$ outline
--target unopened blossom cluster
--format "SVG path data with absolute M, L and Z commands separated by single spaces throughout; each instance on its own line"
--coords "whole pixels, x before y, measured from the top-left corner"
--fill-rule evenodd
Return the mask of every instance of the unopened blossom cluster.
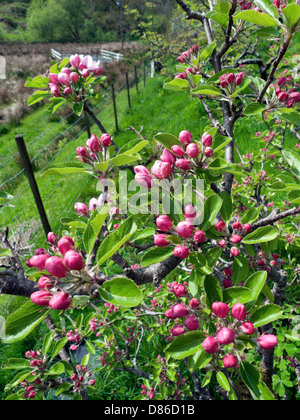
M 248 235 L 252 230 L 252 226 L 248 223 L 243 224 L 239 221 L 232 222 L 232 233 L 224 221 L 220 220 L 215 224 L 215 230 L 224 237 L 218 241 L 218 245 L 224 250 L 229 249 L 230 253 L 233 257 L 238 257 L 240 253 L 239 245 L 242 241 L 244 236 Z
M 256 6 L 253 1 L 243 0 L 238 0 L 238 2 L 241 8 L 241 10 L 248 10 L 252 9 L 256 11 L 262 12 L 259 7 Z M 282 0 L 273 0 L 272 2 L 279 12 L 281 13 L 282 11 L 287 5 L 286 1 Z
M 82 390 L 86 388 L 88 386 L 94 386 L 96 381 L 90 376 L 92 376 L 92 372 L 87 370 L 87 367 L 79 364 L 76 367 L 76 372 L 74 372 L 71 378 L 73 385 L 74 392 L 78 393 Z
M 282 76 L 277 82 L 277 87 L 275 91 L 279 103 L 283 104 L 286 108 L 290 108 L 294 106 L 295 104 L 299 104 L 300 102 L 300 92 L 297 92 L 295 88 L 290 89 L 288 86 L 288 78 L 284 76 Z
M 62 68 L 59 73 L 52 73 L 50 68 L 48 72 L 49 83 L 48 86 L 52 95 L 55 97 L 61 97 L 68 98 L 75 102 L 82 100 L 82 95 L 86 94 L 84 84 L 90 80 L 90 78 L 99 76 L 104 72 L 100 65 L 100 61 L 95 62 L 91 56 L 80 55 L 76 54 L 71 56 L 69 61 L 70 67 Z
M 231 95 L 235 92 L 237 87 L 238 87 L 242 84 L 244 77 L 245 76 L 243 72 L 241 72 L 236 75 L 234 73 L 226 74 L 223 75 L 219 78 L 220 82 L 220 87 L 224 90 L 226 94 L 230 96 Z
M 78 275 L 81 279 L 81 274 L 84 274 L 85 263 L 81 254 L 80 250 L 75 250 L 75 243 L 71 237 L 65 236 L 59 239 L 52 231 L 48 235 L 48 240 L 50 247 L 48 251 L 41 247 L 35 251 L 35 255 L 25 262 L 28 267 L 37 269 L 43 272 L 45 271 L 49 273 L 40 277 L 37 284 L 40 290 L 31 294 L 31 301 L 39 306 L 49 307 L 56 310 L 65 310 L 71 306 L 71 297 L 61 287 L 57 287 L 58 282 L 63 279 L 78 281 Z
M 178 62 L 184 64 L 190 64 L 193 59 L 197 58 L 197 54 L 199 50 L 199 49 L 198 45 L 195 44 L 192 48 L 182 53 L 181 54 L 177 59 Z
M 150 189 L 154 184 L 156 179 L 160 180 L 169 179 L 173 176 L 174 173 L 178 173 L 182 176 L 197 167 L 206 168 L 214 153 L 212 146 L 213 142 L 213 137 L 208 133 L 203 134 L 200 141 L 194 140 L 192 135 L 188 130 L 183 130 L 179 135 L 180 144 L 173 145 L 170 149 L 164 148 L 159 160 L 155 161 L 150 171 L 146 166 L 139 165 L 134 168 L 136 182 L 146 188 Z
M 23 398 L 31 400 L 35 398 L 38 393 L 47 389 L 47 384 L 44 384 L 41 378 L 44 372 L 46 371 L 48 363 L 47 361 L 47 357 L 42 354 L 41 350 L 33 351 L 35 350 L 28 350 L 25 354 L 25 358 L 29 360 L 31 369 L 30 375 L 35 377 L 34 381 L 31 381 L 28 379 L 23 380 L 20 384 L 20 387 L 25 390 Z

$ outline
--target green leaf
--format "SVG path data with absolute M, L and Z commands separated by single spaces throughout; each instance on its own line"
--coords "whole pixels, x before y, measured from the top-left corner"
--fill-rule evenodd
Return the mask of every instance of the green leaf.
M 171 256 L 173 255 L 174 249 L 173 247 L 159 248 L 161 247 L 155 247 L 147 252 L 143 257 L 141 263 L 142 267 L 147 267 L 151 265 L 159 263 L 165 260 Z
M 36 305 L 29 300 L 29 301 L 22 306 L 17 311 L 12 314 L 7 318 L 5 326 L 6 332 L 6 336 L 3 340 L 4 343 L 9 344 L 22 340 L 30 334 L 44 319 L 50 311 L 50 309 L 45 307 L 41 307 Z
M 232 280 L 234 284 L 239 284 L 245 280 L 249 271 L 249 262 L 247 258 L 241 254 L 239 256 L 234 259 L 233 267 L 233 273 Z
M 261 307 L 253 313 L 251 317 L 251 321 L 254 325 L 255 328 L 257 328 L 268 324 L 273 322 L 277 320 L 282 316 L 283 312 L 281 308 L 277 305 L 273 304 L 269 304 Z
M 213 357 L 214 356 L 209 354 L 202 349 L 197 352 L 191 356 L 189 358 L 188 363 L 188 367 L 190 371 L 190 372 L 194 372 L 199 369 L 203 369 L 207 364 L 209 364 Z
M 293 28 L 295 24 L 299 21 L 300 17 L 300 8 L 297 4 L 293 3 L 291 4 L 290 4 L 283 9 L 282 12 L 286 18 L 289 24 L 289 28 Z
M 98 250 L 97 255 L 97 266 L 101 265 L 116 253 L 130 238 L 137 230 L 137 226 L 132 216 L 120 224 L 119 228 L 113 232 L 106 238 L 104 240 L 101 244 Z
M 263 104 L 255 102 L 251 103 L 245 108 L 245 109 L 243 113 L 247 116 L 251 116 L 259 114 L 266 109 L 266 106 Z
M 231 220 L 233 212 L 233 205 L 232 200 L 228 193 L 224 191 L 218 194 L 221 199 L 222 199 L 223 203 L 223 204 L 220 210 L 221 215 L 225 223 L 227 223 Z
M 51 96 L 52 95 L 48 92 L 50 91 L 38 91 L 33 94 L 33 95 L 29 97 L 27 102 L 28 106 L 31 106 L 41 101 L 46 98 Z
M 258 370 L 251 364 L 248 362 L 244 361 L 240 361 L 240 372 L 243 380 L 246 385 L 249 389 L 249 390 L 253 392 L 256 397 L 259 398 L 260 396 L 260 392 L 258 387 L 260 380 L 260 374 Z
M 83 236 L 83 240 L 84 246 L 88 255 L 87 259 L 88 259 L 92 251 L 98 236 L 105 221 L 109 213 L 109 209 L 108 206 L 104 206 L 99 212 L 95 211 L 90 218 L 88 223 L 86 226 Z
M 129 164 L 141 159 L 141 156 L 137 153 L 133 153 L 130 155 L 127 153 L 125 153 L 121 155 L 118 155 L 110 160 L 110 164 L 116 167 L 117 167 Z
M 252 291 L 252 297 L 251 301 L 247 306 L 248 311 L 254 306 L 256 302 L 266 283 L 267 277 L 267 273 L 266 271 L 262 271 L 260 272 L 252 274 L 245 282 L 243 285 Z
M 206 252 L 205 257 L 210 268 L 214 268 L 216 264 L 222 253 L 222 249 L 220 247 L 216 247 L 211 249 Z
M 218 372 L 217 375 L 217 380 L 220 386 L 227 392 L 229 392 L 231 387 L 228 381 L 228 380 L 223 372 Z
M 170 81 L 169 80 L 169 79 L 166 81 L 163 88 L 167 90 L 172 90 L 176 91 L 189 90 L 189 84 L 188 80 L 178 78 Z
M 64 337 L 57 341 L 52 352 L 51 356 L 51 360 L 53 360 L 59 353 L 63 348 L 69 341 L 68 337 Z
M 212 276 L 207 276 L 204 281 L 204 286 L 206 294 L 206 303 L 209 309 L 212 309 L 212 304 L 215 302 L 223 302 L 223 294 L 222 289 L 220 285 L 220 283 L 218 279 Z
M 232 287 L 225 289 L 223 292 L 224 298 L 224 302 L 228 304 L 233 304 L 240 303 L 245 304 L 249 302 L 252 298 L 252 291 L 249 289 L 245 287 Z
M 0 368 L 10 370 L 8 369 L 17 370 L 31 369 L 29 360 L 20 358 L 10 358 L 7 363 Z
M 138 306 L 141 302 L 142 298 L 142 294 L 140 290 L 136 284 L 131 280 L 125 277 L 120 277 L 109 281 L 105 282 L 102 287 L 98 287 L 99 295 L 100 293 L 101 298 L 108 302 L 118 306 L 127 307 L 133 307 Z
M 165 349 L 168 354 L 175 359 L 181 360 L 182 359 L 190 356 L 202 349 L 202 343 L 205 339 L 205 335 L 199 331 L 195 331 L 179 336 L 169 345 Z
M 43 355 L 47 355 L 48 352 L 53 341 L 55 332 L 53 331 L 51 332 L 49 332 L 45 337 L 43 343 L 42 351 Z
M 278 230 L 271 226 L 267 226 L 265 227 L 261 227 L 256 230 L 248 235 L 243 239 L 242 243 L 247 244 L 254 244 L 266 242 L 269 242 L 275 239 L 279 236 L 279 234 Z
M 110 163 L 110 160 L 105 161 L 107 162 L 95 163 L 94 162 L 94 167 L 99 171 L 103 173 L 107 170 Z
M 222 94 L 219 89 L 214 86 L 215 85 L 208 84 L 204 84 L 202 85 L 201 85 L 192 90 L 192 93 L 195 94 L 205 95 L 214 96 L 222 96 Z
M 32 80 L 29 76 L 24 86 L 28 88 L 38 88 L 36 89 L 48 88 L 49 78 L 47 77 L 42 76 L 38 76 L 33 79 Z
M 55 168 L 51 168 L 46 170 L 41 174 L 42 176 L 57 175 L 67 175 L 77 173 L 87 173 L 87 169 L 85 168 L 79 167 L 73 166 L 75 167 L 67 167 Z
M 277 20 L 266 14 L 253 10 L 245 10 L 235 15 L 235 19 L 239 19 L 261 26 L 271 27 L 272 26 L 277 26 L 278 24 Z
M 82 100 L 81 102 L 77 102 L 73 104 L 73 110 L 76 114 L 77 115 L 80 117 L 83 111 L 84 106 L 84 102 Z
M 299 112 L 295 111 L 290 111 L 290 110 L 287 112 L 277 112 L 276 114 L 278 118 L 292 124 L 299 125 L 300 125 L 300 116 Z
M 172 134 L 166 133 L 159 133 L 154 136 L 154 140 L 160 143 L 166 148 L 169 150 L 171 150 L 172 146 L 176 145 L 182 147 L 182 144 L 177 137 Z
M 215 41 L 210 44 L 202 51 L 200 55 L 200 59 L 202 62 L 206 62 L 211 56 L 213 52 L 216 47 L 217 42 Z
M 208 198 L 204 204 L 204 218 L 199 228 L 204 231 L 208 230 L 210 228 L 214 221 L 222 206 L 223 206 L 223 202 L 222 198 L 217 195 L 213 195 L 209 197 Z
M 283 148 L 282 153 L 284 157 L 295 173 L 299 176 L 300 174 L 300 155 L 296 151 L 289 149 L 284 149 Z
M 65 367 L 63 363 L 62 363 L 59 362 L 50 367 L 50 368 L 47 372 L 48 375 L 60 375 L 64 373 L 65 371 Z
M 254 0 L 255 5 L 261 10 L 265 13 L 268 14 L 275 19 L 278 19 L 278 12 L 271 0 Z

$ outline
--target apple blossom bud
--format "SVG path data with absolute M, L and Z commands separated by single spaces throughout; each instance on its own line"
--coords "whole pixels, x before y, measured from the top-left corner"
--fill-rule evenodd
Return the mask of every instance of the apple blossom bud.
M 208 147 L 206 147 L 204 151 L 205 156 L 210 158 L 211 157 L 213 156 L 214 152 L 212 148 Z
M 219 221 L 215 226 L 215 229 L 220 232 L 224 232 L 226 229 L 226 225 L 223 221 Z
M 59 257 L 53 256 L 55 257 L 51 257 L 46 261 L 46 265 L 45 267 L 48 272 L 53 276 L 55 277 L 62 278 L 66 277 L 68 270 L 64 263 L 64 261 Z
M 186 318 L 185 322 L 185 326 L 189 331 L 193 331 L 197 330 L 199 326 L 199 321 L 194 317 L 196 316 L 192 315 L 187 318 Z
M 49 73 L 49 75 L 48 75 L 50 83 L 57 84 L 59 83 L 58 74 L 53 73 Z
M 70 59 L 70 63 L 72 67 L 77 68 L 81 62 L 80 56 L 77 54 L 75 55 L 71 55 Z
M 275 335 L 269 334 L 271 335 L 265 334 L 259 338 L 258 342 L 263 349 L 266 350 L 271 350 L 278 345 L 278 339 Z
M 82 77 L 85 78 L 89 77 L 90 73 L 91 72 L 87 69 L 83 69 L 81 73 Z
M 158 247 L 162 247 L 162 248 L 166 247 L 170 245 L 170 243 L 167 239 L 167 236 L 163 234 L 156 234 L 154 238 L 154 244 Z
M 243 231 L 248 234 L 251 233 L 252 229 L 251 225 L 248 223 L 247 223 L 243 225 L 242 228 Z
M 61 72 L 61 73 L 58 74 L 58 80 L 60 84 L 68 86 L 70 85 L 70 77 L 66 74 Z
M 39 279 L 38 284 L 39 288 L 43 290 L 52 288 L 53 286 L 54 288 L 55 281 L 45 276 L 43 276 Z
M 79 216 L 83 216 L 88 214 L 88 210 L 89 210 L 87 205 L 83 203 L 75 203 L 75 207 L 74 205 L 75 210 L 78 214 Z
M 68 87 L 64 89 L 64 94 L 67 96 L 71 95 L 73 92 L 72 88 L 70 87 Z
M 156 178 L 161 179 L 166 179 L 171 175 L 172 171 L 172 167 L 169 163 L 160 161 L 156 161 L 151 169 L 151 172 Z
M 71 237 L 64 236 L 59 240 L 57 245 L 58 245 L 59 252 L 64 255 L 67 251 L 75 249 L 74 248 L 74 242 Z
M 214 302 L 212 306 L 213 313 L 219 318 L 224 319 L 228 316 L 230 308 L 229 307 L 226 303 L 220 302 Z
M 167 232 L 173 229 L 173 224 L 169 216 L 165 215 L 161 215 L 163 216 L 159 216 L 156 220 L 156 224 L 159 230 L 160 230 L 163 232 Z
M 191 143 L 193 138 L 192 134 L 188 131 L 187 130 L 183 130 L 179 135 L 179 140 L 185 145 L 187 145 Z
M 183 297 L 188 295 L 188 292 L 185 286 L 177 283 L 173 286 L 173 290 L 176 297 Z
M 241 85 L 244 77 L 244 73 L 242 72 L 240 73 L 238 73 L 236 77 L 236 85 L 239 86 Z
M 99 76 L 103 74 L 103 68 L 99 66 L 95 68 L 94 67 L 93 73 L 94 75 Z
M 47 254 L 42 254 L 40 255 L 36 255 L 32 257 L 26 261 L 26 265 L 29 267 L 34 268 L 41 270 L 41 271 L 45 269 L 46 261 L 51 257 Z
M 166 162 L 170 164 L 170 165 L 174 165 L 176 158 L 169 150 L 165 148 L 161 157 L 160 156 L 160 160 L 163 162 Z
M 78 156 L 85 158 L 89 157 L 88 156 L 88 152 L 86 148 L 82 146 L 81 146 L 76 149 L 77 155 Z
M 236 77 L 234 73 L 232 73 L 228 75 L 227 78 L 227 82 L 230 84 L 234 83 L 236 81 Z
M 180 146 L 174 145 L 176 146 L 172 146 L 171 149 L 174 154 L 178 157 L 183 157 L 185 153 L 185 152 Z
M 291 99 L 296 103 L 300 102 L 300 93 L 296 92 L 293 92 L 293 93 L 289 95 L 289 99 Z
M 190 219 L 194 219 L 197 215 L 196 210 L 192 204 L 189 204 L 185 206 L 185 218 Z
M 52 86 L 50 90 L 51 90 L 51 94 L 55 97 L 59 97 L 61 96 L 60 91 L 58 87 L 59 86 Z
M 242 229 L 242 224 L 239 222 L 234 222 L 232 226 L 234 230 L 238 230 Z
M 223 364 L 225 368 L 236 368 L 238 364 L 238 361 L 236 357 L 232 355 L 226 355 L 223 359 Z
M 179 325 L 175 325 L 171 331 L 171 334 L 176 337 L 183 335 L 186 331 L 183 326 Z
M 226 278 L 225 280 L 224 278 L 223 285 L 224 289 L 227 289 L 233 286 L 233 285 L 232 281 Z
M 194 227 L 190 222 L 186 221 L 182 222 L 180 222 L 177 226 L 177 232 L 179 236 L 186 239 L 190 237 L 192 235 L 194 228 Z
M 79 80 L 80 77 L 78 73 L 74 72 L 72 72 L 69 77 L 71 78 L 69 79 L 73 82 L 72 83 L 76 84 Z
M 93 153 L 98 153 L 100 149 L 100 145 L 98 137 L 94 134 L 93 134 L 90 139 L 89 138 L 86 144 Z
M 199 230 L 197 231 L 196 231 L 194 235 L 194 239 L 196 243 L 201 244 L 205 242 L 206 238 L 205 232 L 204 232 L 200 230 Z
M 73 250 L 67 251 L 64 257 L 64 262 L 67 268 L 68 268 L 71 270 L 79 271 L 83 269 L 84 267 L 84 263 L 81 255 L 75 251 Z
M 203 341 L 202 346 L 206 353 L 210 354 L 214 354 L 217 352 L 218 348 L 218 343 L 215 338 L 211 336 L 207 338 Z
M 288 94 L 286 92 L 282 92 L 278 94 L 278 98 L 280 102 L 283 102 L 287 100 L 288 98 Z
M 135 181 L 140 185 L 145 188 L 149 189 L 151 188 L 153 184 L 153 180 L 151 175 L 147 175 L 140 172 L 135 175 Z
M 240 327 L 243 332 L 248 335 L 252 335 L 254 333 L 255 329 L 253 324 L 249 322 L 242 323 Z
M 53 296 L 49 303 L 49 305 L 52 309 L 59 310 L 64 310 L 68 309 L 71 305 L 71 300 L 68 294 L 64 292 L 60 293 L 59 293 Z
M 240 235 L 234 234 L 236 235 L 233 235 L 230 239 L 231 242 L 235 244 L 239 244 L 242 240 L 242 237 Z
M 165 312 L 165 314 L 166 318 L 171 319 L 176 319 L 176 317 L 173 312 L 173 308 L 169 309 Z
M 53 295 L 50 293 L 46 291 L 39 291 L 37 292 L 33 292 L 35 293 L 31 294 L 30 298 L 33 303 L 39 306 L 49 306 L 49 302 L 51 299 Z
M 213 137 L 209 134 L 208 133 L 204 133 L 201 139 L 202 142 L 205 147 L 209 147 L 211 146 L 213 141 Z
M 112 139 L 110 135 L 108 134 L 103 134 L 100 139 L 100 142 L 103 147 L 107 148 L 112 145 Z
M 194 309 L 195 309 L 199 308 L 200 304 L 199 300 L 195 298 L 191 299 L 189 303 L 191 308 Z
M 227 345 L 233 343 L 235 339 L 235 334 L 231 329 L 227 328 L 221 328 L 217 333 L 217 339 L 219 343 L 223 345 Z
M 178 168 L 183 170 L 186 171 L 190 169 L 191 163 L 189 160 L 185 159 L 178 159 L 175 164 Z
M 220 79 L 220 85 L 223 89 L 227 87 L 229 84 L 226 79 L 225 76 L 221 76 Z
M 194 159 L 198 157 L 200 152 L 199 149 L 199 147 L 194 143 L 192 143 L 187 146 L 186 151 L 187 155 L 191 158 L 195 158 Z
M 232 314 L 233 318 L 240 321 L 244 321 L 246 317 L 246 309 L 245 305 L 244 305 L 240 303 L 236 303 L 232 308 Z
M 189 312 L 186 306 L 182 304 L 175 304 L 173 307 L 173 312 L 177 319 L 178 318 L 182 318 L 186 317 L 189 313 Z
M 278 85 L 280 88 L 285 86 L 287 83 L 287 78 L 284 76 L 282 76 L 278 81 Z
M 234 257 L 238 257 L 240 253 L 240 250 L 238 248 L 234 247 L 232 248 L 231 248 L 230 252 Z
M 49 232 L 47 236 L 48 242 L 53 245 L 55 245 L 57 242 L 58 238 L 53 232 Z
M 182 260 L 188 258 L 189 254 L 189 249 L 184 246 L 177 246 L 174 250 L 174 256 L 175 256 L 182 259 Z

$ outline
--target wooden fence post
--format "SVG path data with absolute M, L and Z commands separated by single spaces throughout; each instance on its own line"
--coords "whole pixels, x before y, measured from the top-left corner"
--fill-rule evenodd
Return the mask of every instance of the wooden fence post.
M 138 83 L 138 76 L 137 71 L 137 67 L 136 64 L 134 68 L 135 72 L 135 76 L 136 88 L 137 93 L 139 92 Z
M 40 217 L 46 236 L 47 238 L 48 233 L 52 231 L 46 214 L 42 200 L 40 194 L 36 181 L 30 159 L 27 150 L 24 140 L 22 135 L 17 135 L 15 139 L 19 151 L 23 166 L 25 170 L 31 189 Z
M 113 82 L 111 85 L 112 87 L 112 95 L 114 110 L 115 119 L 115 123 L 116 131 L 119 131 L 118 121 L 117 110 L 116 102 L 115 89 Z
M 127 88 L 128 98 L 128 102 L 129 108 L 131 108 L 131 104 L 130 91 L 129 76 L 127 71 L 126 74 L 126 80 Z

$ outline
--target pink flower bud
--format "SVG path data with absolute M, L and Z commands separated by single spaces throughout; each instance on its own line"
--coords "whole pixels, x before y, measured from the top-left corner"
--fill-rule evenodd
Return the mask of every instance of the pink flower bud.
M 49 76 L 49 82 L 54 84 L 58 84 L 59 83 L 58 74 L 53 73 L 49 73 L 48 78 Z
M 189 312 L 186 306 L 182 304 L 175 304 L 173 307 L 173 313 L 176 318 L 182 318 L 186 317 L 189 313 Z
M 51 299 L 53 295 L 51 293 L 44 291 L 39 291 L 37 292 L 33 292 L 35 293 L 31 294 L 30 298 L 33 303 L 39 306 L 49 306 L 49 302 Z
M 234 222 L 232 226 L 234 230 L 241 230 L 242 228 L 242 224 L 239 222 Z
M 190 237 L 192 235 L 194 228 L 194 227 L 190 222 L 186 221 L 182 222 L 180 222 L 177 226 L 177 232 L 180 237 L 185 238 L 185 239 Z
M 112 143 L 112 139 L 110 135 L 108 134 L 103 134 L 100 139 L 100 142 L 103 147 L 108 148 Z
M 223 221 L 219 221 L 215 226 L 216 230 L 220 232 L 224 232 L 226 229 L 226 225 Z
M 75 203 L 75 207 L 74 205 L 75 210 L 78 214 L 79 216 L 83 216 L 88 214 L 88 210 L 89 210 L 87 205 L 83 203 Z
M 185 322 L 185 326 L 189 331 L 193 331 L 197 330 L 199 326 L 199 322 L 195 317 L 194 315 L 189 316 L 191 317 L 186 318 Z
M 48 242 L 53 245 L 55 245 L 57 242 L 58 238 L 53 232 L 49 232 L 47 236 Z
M 239 235 L 236 234 L 232 236 L 230 240 L 231 240 L 231 242 L 235 244 L 239 244 L 242 240 L 242 237 Z
M 73 92 L 72 88 L 70 87 L 68 87 L 64 89 L 64 94 L 67 96 L 71 95 Z
M 287 78 L 284 76 L 282 76 L 278 81 L 278 85 L 280 88 L 284 87 L 287 83 Z
M 246 233 L 248 234 L 251 233 L 252 229 L 251 225 L 248 223 L 246 225 L 245 223 L 242 227 L 242 230 Z
M 204 232 L 200 230 L 199 230 L 197 231 L 196 231 L 194 235 L 194 239 L 196 243 L 201 244 L 205 242 L 206 238 L 205 232 Z
M 158 247 L 166 247 L 170 245 L 170 243 L 167 239 L 167 236 L 163 234 L 156 234 L 154 238 L 154 244 Z
M 223 345 L 227 345 L 233 343 L 235 339 L 235 334 L 231 329 L 227 328 L 223 328 L 219 330 L 217 334 L 217 339 L 219 343 Z
M 224 289 L 227 289 L 233 286 L 233 285 L 232 281 L 228 279 L 224 279 L 223 284 Z
M 185 153 L 185 151 L 179 146 L 175 145 L 174 147 L 173 145 L 171 149 L 174 154 L 178 157 L 183 157 Z
M 187 145 L 191 143 L 193 138 L 192 134 L 189 131 L 185 130 L 183 131 L 179 134 L 179 140 L 185 145 Z
M 55 257 L 51 257 L 46 261 L 46 265 L 45 267 L 48 272 L 53 276 L 55 277 L 62 278 L 66 277 L 68 270 L 64 263 L 64 262 L 61 258 L 57 257 L 53 256 Z
M 177 246 L 174 250 L 174 256 L 175 256 L 182 259 L 182 260 L 188 258 L 189 254 L 189 249 L 184 246 Z
M 198 299 L 194 298 L 190 300 L 190 304 L 189 302 L 191 308 L 194 309 L 199 308 L 200 303 Z
M 39 288 L 45 290 L 45 289 L 49 289 L 53 287 L 54 287 L 55 281 L 54 281 L 49 278 L 45 276 L 43 276 L 39 279 L 38 284 Z
M 70 59 L 70 63 L 72 67 L 77 68 L 81 62 L 80 56 L 77 54 L 75 55 L 71 55 Z
M 165 215 L 161 215 L 163 216 L 159 216 L 156 220 L 156 224 L 159 230 L 160 230 L 163 232 L 167 232 L 173 229 L 173 224 L 169 216 Z
M 293 100 L 296 103 L 300 102 L 300 93 L 296 92 L 293 92 L 293 93 L 289 95 L 289 99 Z
M 202 142 L 205 147 L 209 147 L 211 146 L 213 141 L 213 137 L 209 134 L 208 133 L 204 133 L 201 139 Z
M 171 334 L 176 337 L 177 337 L 184 334 L 186 331 L 183 326 L 179 325 L 175 325 L 171 331 Z
M 173 285 L 173 291 L 176 297 L 183 297 L 188 295 L 188 292 L 185 286 L 177 283 Z
M 232 314 L 233 318 L 240 321 L 244 321 L 246 317 L 246 309 L 245 305 L 244 305 L 240 303 L 236 303 L 232 308 Z
M 230 309 L 228 305 L 222 302 L 214 302 L 212 306 L 213 313 L 219 318 L 224 319 L 228 316 L 229 312 Z
M 271 350 L 277 346 L 278 344 L 278 338 L 274 335 L 263 334 L 259 339 L 258 342 L 263 349 L 266 350 Z
M 78 73 L 74 72 L 72 72 L 69 77 L 71 78 L 69 79 L 73 82 L 72 83 L 76 84 L 79 80 L 80 77 Z
M 208 147 L 206 147 L 204 151 L 205 156 L 210 158 L 211 157 L 213 156 L 214 152 L 212 148 Z
M 246 323 L 243 323 L 240 327 L 244 333 L 248 335 L 252 335 L 254 333 L 255 329 L 253 324 L 249 322 L 244 322 Z
M 61 96 L 60 91 L 58 86 L 52 86 L 50 90 L 51 90 L 51 94 L 55 97 L 59 97 Z
M 200 152 L 199 149 L 199 147 L 194 143 L 192 143 L 188 145 L 186 149 L 186 152 L 189 157 L 194 158 L 194 159 L 198 157 Z
M 65 310 L 71 306 L 71 300 L 68 294 L 64 292 L 60 293 L 59 293 L 53 296 L 49 303 L 49 305 L 52 309 L 59 310 Z
M 85 78 L 89 77 L 90 73 L 90 71 L 89 70 L 85 68 L 85 69 L 82 70 L 81 74 L 83 78 Z
M 190 169 L 191 163 L 189 160 L 185 159 L 178 159 L 175 164 L 178 168 L 183 170 L 186 171 Z
M 93 69 L 93 73 L 95 76 L 99 76 L 103 74 L 103 68 L 99 66 Z
M 65 236 L 66 237 L 62 237 L 58 242 L 58 248 L 60 253 L 64 255 L 67 251 L 75 249 L 74 248 L 74 242 L 72 239 L 72 238 Z
M 90 212 L 92 212 L 99 206 L 99 202 L 98 199 L 94 198 L 92 198 L 89 202 L 89 208 Z
M 171 175 L 172 171 L 172 167 L 169 163 L 160 161 L 156 161 L 151 169 L 151 172 L 156 178 L 161 179 L 166 179 Z
M 172 309 L 168 309 L 165 313 L 165 316 L 169 319 L 176 319 L 176 317 L 173 312 L 173 308 L 170 308 Z
M 238 364 L 238 361 L 236 357 L 232 355 L 226 355 L 223 360 L 223 364 L 225 368 L 236 368 Z
M 244 73 L 240 72 L 242 73 L 238 73 L 236 77 L 236 85 L 239 86 L 241 85 L 244 77 Z
M 100 145 L 98 137 L 94 134 L 93 134 L 90 139 L 89 138 L 86 144 L 93 153 L 98 153 L 100 149 Z
M 140 172 L 135 175 L 135 181 L 140 185 L 145 188 L 149 189 L 152 187 L 153 181 L 152 177 L 151 175 L 147 175 Z
M 278 98 L 280 102 L 283 102 L 287 100 L 288 98 L 288 94 L 286 92 L 282 92 L 278 94 Z
M 81 146 L 76 149 L 77 155 L 78 156 L 85 158 L 89 157 L 88 156 L 88 152 L 86 148 L 82 146 Z
M 169 165 L 174 165 L 176 158 L 168 149 L 164 149 L 163 153 L 160 159 L 162 161 L 171 164 Z
M 231 248 L 230 252 L 234 257 L 238 257 L 240 253 L 240 250 L 238 248 L 234 247 L 232 248 Z
M 81 255 L 75 251 L 73 250 L 71 250 L 67 252 L 64 257 L 64 262 L 67 268 L 68 268 L 71 270 L 79 271 L 83 269 L 84 267 L 84 263 Z
M 236 77 L 234 73 L 232 73 L 228 75 L 227 78 L 227 82 L 230 84 L 234 83 L 235 81 L 236 83 Z
M 43 254 L 39 255 L 36 255 L 32 257 L 28 260 L 27 259 L 26 264 L 28 267 L 35 268 L 41 270 L 41 271 L 45 269 L 46 261 L 51 257 L 47 254 Z
M 227 87 L 229 84 L 226 79 L 225 76 L 221 76 L 220 79 L 220 85 L 223 89 Z
M 206 353 L 211 354 L 215 354 L 218 350 L 218 343 L 214 337 L 209 337 L 203 341 L 202 346 Z
M 196 210 L 192 204 L 189 204 L 185 206 L 185 218 L 190 219 L 194 219 L 197 215 Z
M 61 73 L 58 74 L 58 80 L 60 84 L 68 86 L 70 85 L 70 77 L 66 74 L 61 72 Z

